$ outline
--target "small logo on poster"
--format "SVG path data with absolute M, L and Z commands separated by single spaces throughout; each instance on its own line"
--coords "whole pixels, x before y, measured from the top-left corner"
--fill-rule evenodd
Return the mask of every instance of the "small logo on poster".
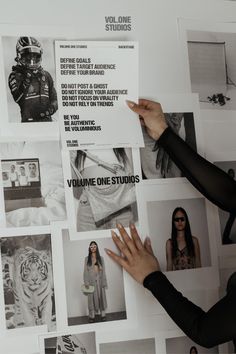
M 105 30 L 108 31 L 131 31 L 132 29 L 132 21 L 131 16 L 105 16 Z

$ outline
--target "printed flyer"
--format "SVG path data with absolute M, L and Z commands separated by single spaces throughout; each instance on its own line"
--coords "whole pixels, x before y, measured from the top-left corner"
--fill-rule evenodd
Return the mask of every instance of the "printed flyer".
M 125 106 L 125 100 L 129 99 L 137 102 L 138 94 L 138 46 L 136 42 L 96 42 L 56 41 L 55 45 L 56 55 L 56 63 L 57 89 L 59 93 L 59 105 L 60 125 L 63 148 L 73 149 L 81 147 L 86 148 L 132 147 L 136 147 L 143 146 L 143 141 L 142 134 L 138 118 Z

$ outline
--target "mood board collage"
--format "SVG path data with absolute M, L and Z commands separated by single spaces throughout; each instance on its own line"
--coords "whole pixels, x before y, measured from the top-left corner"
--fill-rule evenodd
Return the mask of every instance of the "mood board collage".
M 1 115 L 0 146 L 0 231 L 1 259 L 0 286 L 0 337 L 6 348 L 4 353 L 31 354 L 116 354 L 120 353 L 153 354 L 189 353 L 192 347 L 199 353 L 233 353 L 233 344 L 207 349 L 196 345 L 177 328 L 161 306 L 144 287 L 140 286 L 107 255 L 105 248 L 118 252 L 111 238 L 111 230 L 115 230 L 118 222 L 127 227 L 134 222 L 143 240 L 148 235 L 161 269 L 177 289 L 202 308 L 207 309 L 226 293 L 227 278 L 236 270 L 236 228 L 235 217 L 213 205 L 191 185 L 165 151 L 150 137 L 138 118 L 126 105 L 126 99 L 137 102 L 139 95 L 139 54 L 138 41 L 81 41 L 72 29 L 48 28 L 30 26 L 22 28 L 0 25 L 0 55 Z M 234 138 L 236 99 L 236 64 L 234 48 L 236 44 L 236 26 L 232 23 L 215 23 L 179 20 L 179 43 L 189 85 L 189 92 L 185 94 L 158 94 L 155 100 L 161 102 L 168 126 L 192 148 L 234 178 L 236 169 Z M 175 218 L 187 220 L 194 250 L 194 257 L 187 246 L 183 249 L 177 248 L 176 256 L 172 256 L 171 245 Z M 208 124 L 214 120 L 214 128 L 210 137 L 205 136 Z M 219 149 L 214 148 L 220 140 Z

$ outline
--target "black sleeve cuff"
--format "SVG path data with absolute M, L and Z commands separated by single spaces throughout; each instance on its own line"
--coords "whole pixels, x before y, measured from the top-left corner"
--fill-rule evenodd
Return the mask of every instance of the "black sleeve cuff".
M 158 138 L 158 143 L 159 145 L 164 146 L 170 135 L 174 133 L 173 132 L 171 128 L 169 127 L 167 127 L 161 135 L 159 139 Z
M 155 289 L 158 285 L 158 282 L 161 282 L 163 279 L 164 278 L 166 279 L 165 275 L 160 271 L 155 271 L 146 276 L 143 282 L 143 286 L 149 290 L 152 290 L 154 286 Z

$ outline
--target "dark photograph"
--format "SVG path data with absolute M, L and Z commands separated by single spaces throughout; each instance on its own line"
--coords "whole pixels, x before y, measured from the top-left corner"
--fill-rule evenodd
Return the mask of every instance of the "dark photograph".
M 143 134 L 145 147 L 140 149 L 140 152 L 142 175 L 143 180 L 147 179 L 170 178 L 177 177 L 182 177 L 183 175 L 179 168 L 175 164 L 170 158 L 167 152 L 163 148 L 159 146 L 158 141 L 153 140 L 147 133 L 145 128 L 142 127 Z M 168 125 L 171 129 L 188 143 L 188 145 L 196 151 L 197 149 L 196 137 L 194 121 L 193 113 L 191 112 L 185 113 L 165 113 L 165 117 Z
M 55 78 L 54 47 L 54 39 L 37 38 L 30 36 L 23 36 L 19 37 L 2 37 L 3 45 L 4 64 L 7 92 L 7 98 L 9 118 L 9 122 L 18 123 L 50 122 L 57 119 L 57 109 L 58 111 L 57 95 L 54 82 Z

